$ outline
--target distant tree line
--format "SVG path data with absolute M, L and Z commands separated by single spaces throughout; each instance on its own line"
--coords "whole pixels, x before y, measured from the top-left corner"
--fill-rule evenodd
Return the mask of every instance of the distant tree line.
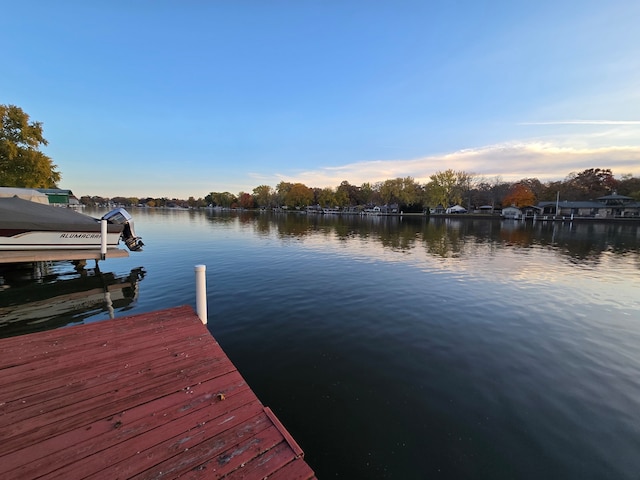
M 118 196 L 114 197 L 88 196 L 82 196 L 79 200 L 81 204 L 88 206 L 96 207 L 116 205 L 128 207 L 135 206 L 157 207 L 166 208 L 199 208 L 207 206 L 206 201 L 201 198 L 197 199 L 190 197 L 186 200 L 174 198 L 160 197 L 162 198 L 145 197 L 141 198 L 137 197 L 126 197 Z
M 457 204 L 472 210 L 484 206 L 500 207 L 514 205 L 519 207 L 536 204 L 542 201 L 554 201 L 558 196 L 563 200 L 593 200 L 612 193 L 628 196 L 640 201 L 640 178 L 628 174 L 616 179 L 610 169 L 590 168 L 578 173 L 570 173 L 563 181 L 552 181 L 544 183 L 535 178 L 525 178 L 515 182 L 507 182 L 498 177 L 487 179 L 464 171 L 444 170 L 431 175 L 429 182 L 422 184 L 409 177 L 392 179 L 374 183 L 364 183 L 359 186 L 344 181 L 334 188 L 309 187 L 302 183 L 281 182 L 274 188 L 267 185 L 261 185 L 253 189 L 252 193 L 211 192 L 203 198 L 190 197 L 186 200 L 173 198 L 118 197 L 82 196 L 80 202 L 91 207 L 110 204 L 172 208 L 200 208 L 206 206 L 249 209 L 268 209 L 285 207 L 292 209 L 316 206 L 323 208 L 338 208 L 379 205 L 396 205 L 404 212 L 420 212 L 427 208 L 440 206 L 444 208 Z
M 640 178 L 627 174 L 616 180 L 611 169 L 591 168 L 578 173 L 570 173 L 563 181 L 552 181 L 544 183 L 535 178 L 525 178 L 515 182 L 507 182 L 498 177 L 487 179 L 471 173 L 449 169 L 433 173 L 427 183 L 421 184 L 411 177 L 397 178 L 374 183 L 364 183 L 358 187 L 345 180 L 336 187 L 314 188 L 301 183 L 281 182 L 274 188 L 264 184 L 254 188 L 251 194 L 244 192 L 235 195 L 229 192 L 212 192 L 203 199 L 209 205 L 230 208 L 274 208 L 278 207 L 299 208 L 316 205 L 324 208 L 395 204 L 405 212 L 420 211 L 430 207 L 460 205 L 473 209 L 488 205 L 495 207 L 514 205 L 519 206 L 534 205 L 541 201 L 553 201 L 559 196 L 564 200 L 592 200 L 615 192 L 640 201 Z

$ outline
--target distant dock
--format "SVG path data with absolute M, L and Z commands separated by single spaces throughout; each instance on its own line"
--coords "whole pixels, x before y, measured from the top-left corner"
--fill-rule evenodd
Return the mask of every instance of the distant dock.
M 0 250 L 0 264 L 13 263 L 28 263 L 48 261 L 71 261 L 102 260 L 102 255 L 100 249 L 49 249 L 47 250 L 18 250 L 14 251 L 6 250 Z M 123 249 L 111 248 L 106 251 L 105 259 L 128 257 L 130 253 Z
M 317 478 L 304 459 L 302 450 L 268 407 L 263 406 L 191 307 L 184 306 L 155 312 L 20 336 L 0 340 L 0 478 L 62 478 L 156 479 L 177 477 L 198 478 L 309 480 Z

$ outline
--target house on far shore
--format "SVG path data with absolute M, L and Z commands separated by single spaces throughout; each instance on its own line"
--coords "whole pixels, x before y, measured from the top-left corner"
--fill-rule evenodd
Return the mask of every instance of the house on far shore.
M 538 217 L 542 212 L 542 208 L 536 206 L 530 205 L 519 207 L 513 206 L 506 207 L 502 209 L 501 216 L 508 219 L 534 219 Z
M 517 220 L 522 218 L 523 216 L 522 212 L 519 207 L 513 206 L 503 207 L 501 214 L 502 217 L 506 219 L 510 219 Z
M 496 208 L 492 205 L 483 205 L 479 207 L 474 211 L 478 213 L 491 214 L 496 212 L 501 209 L 497 208 Z
M 542 209 L 540 215 L 545 216 L 590 218 L 636 218 L 640 217 L 640 202 L 635 201 L 632 197 L 623 196 L 613 192 L 613 194 L 597 198 L 596 201 L 581 201 L 541 202 L 537 205 Z
M 48 197 L 49 203 L 50 205 L 70 207 L 76 207 L 80 205 L 79 201 L 73 194 L 71 190 L 57 189 L 36 189 L 40 192 L 44 194 Z

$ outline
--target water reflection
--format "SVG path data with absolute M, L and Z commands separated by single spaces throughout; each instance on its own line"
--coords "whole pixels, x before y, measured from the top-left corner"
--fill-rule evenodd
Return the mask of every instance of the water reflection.
M 336 239 L 345 242 L 351 239 L 361 239 L 375 242 L 386 249 L 401 252 L 408 252 L 415 249 L 423 249 L 431 256 L 445 258 L 463 258 L 476 255 L 479 246 L 525 249 L 533 247 L 548 247 L 567 257 L 573 262 L 598 263 L 603 255 L 618 254 L 631 257 L 640 268 L 640 226 L 636 224 L 581 222 L 528 222 L 494 219 L 463 219 L 414 217 L 307 215 L 291 213 L 287 214 L 257 214 L 250 212 L 229 212 L 207 211 L 207 219 L 215 224 L 237 222 L 242 228 L 250 228 L 260 236 L 276 236 L 282 239 L 294 238 L 301 240 L 317 236 Z
M 134 268 L 128 274 L 120 275 L 110 272 L 102 272 L 98 267 L 92 268 L 76 267 L 68 262 L 40 262 L 36 264 L 6 265 L 0 269 L 0 337 L 7 337 L 47 330 L 83 322 L 90 317 L 105 313 L 111 318 L 131 308 L 138 296 L 138 284 L 146 275 L 143 267 Z

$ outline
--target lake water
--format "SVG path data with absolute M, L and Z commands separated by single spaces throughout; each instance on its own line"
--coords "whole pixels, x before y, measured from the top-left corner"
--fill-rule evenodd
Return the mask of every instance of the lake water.
M 194 265 L 207 265 L 209 328 L 264 404 L 270 406 L 300 444 L 319 478 L 460 479 L 640 479 L 640 226 L 610 223 L 523 223 L 507 221 L 410 217 L 356 217 L 132 209 L 136 230 L 146 244 L 144 251 L 102 262 L 97 272 L 92 261 L 79 273 L 66 261 L 34 269 L 0 270 L 0 335 L 6 336 L 187 304 L 195 306 Z

